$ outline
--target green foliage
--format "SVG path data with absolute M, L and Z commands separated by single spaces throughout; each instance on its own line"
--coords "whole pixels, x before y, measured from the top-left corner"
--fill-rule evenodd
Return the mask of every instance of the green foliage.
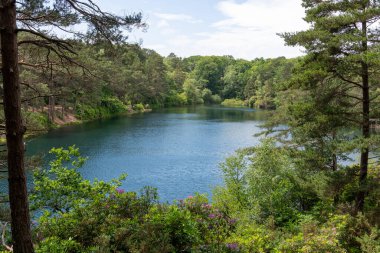
M 101 107 L 105 107 L 110 114 L 115 114 L 120 113 L 126 111 L 127 108 L 126 107 L 118 98 L 114 97 L 104 97 L 106 98 L 102 98 L 100 105 Z
M 194 79 L 186 79 L 184 84 L 183 87 L 184 92 L 187 98 L 189 104 L 203 104 L 204 102 L 202 98 L 202 93 L 200 89 L 200 84 Z
M 347 216 L 333 216 L 327 222 L 323 224 L 319 224 L 315 221 L 308 218 L 301 221 L 300 226 L 301 231 L 284 240 L 279 244 L 278 248 L 278 252 L 293 252 L 306 253 L 310 252 L 333 253 L 342 253 L 347 252 L 344 248 L 341 241 L 339 240 L 342 233 L 346 224 Z
M 50 162 L 50 170 L 40 169 L 34 173 L 34 190 L 30 197 L 32 205 L 32 209 L 41 211 L 46 210 L 46 215 L 53 215 L 57 213 L 66 213 L 77 206 L 81 206 L 89 201 L 101 202 L 104 197 L 111 191 L 114 190 L 121 185 L 121 182 L 126 176 L 121 176 L 119 180 L 115 180 L 110 183 L 106 183 L 96 180 L 92 183 L 88 180 L 84 180 L 78 170 L 84 163 L 86 159 L 80 156 L 79 151 L 75 146 L 71 146 L 66 150 L 62 148 L 54 148 L 49 152 L 57 158 Z
M 54 252 L 77 253 L 83 253 L 87 252 L 82 249 L 80 244 L 76 242 L 71 238 L 67 240 L 63 240 L 57 237 L 51 237 L 42 241 L 41 243 L 36 250 L 37 253 L 50 253 Z
M 45 129 L 49 129 L 50 125 L 47 115 L 43 113 L 39 112 L 27 111 L 29 112 L 24 112 L 24 115 L 26 123 L 31 129 L 38 129 L 42 130 Z
M 211 102 L 214 104 L 221 104 L 222 100 L 220 96 L 216 94 L 214 95 L 212 95 L 211 98 Z
M 253 223 L 242 223 L 238 222 L 240 223 L 238 227 L 236 232 L 228 239 L 230 245 L 234 245 L 236 249 L 235 252 L 250 253 L 259 253 L 268 252 L 274 248 L 273 233 L 268 229 L 262 226 L 257 225 Z
M 142 189 L 141 193 L 127 192 L 119 188 L 125 176 L 108 183 L 96 180 L 91 182 L 82 178 L 79 171 L 86 159 L 82 158 L 75 147 L 52 149 L 51 154 L 57 157 L 50 164 L 50 170 L 40 170 L 35 173 L 35 187 L 31 196 L 32 208 L 40 213 L 34 230 L 37 243 L 37 252 L 211 252 L 298 252 L 302 253 L 313 252 L 377 252 L 379 235 L 378 229 L 371 225 L 369 220 L 376 221 L 376 214 L 372 215 L 353 217 L 347 214 L 339 214 L 332 206 L 337 194 L 342 204 L 347 190 L 339 191 L 329 195 L 324 194 L 336 184 L 348 190 L 355 181 L 345 180 L 349 175 L 339 171 L 335 173 L 311 174 L 299 171 L 288 150 L 277 146 L 273 139 L 265 139 L 261 146 L 250 149 L 241 150 L 221 164 L 225 185 L 215 189 L 212 205 L 204 195 L 190 196 L 173 204 L 158 203 L 157 191 L 149 187 Z M 336 202 L 337 207 L 342 213 L 345 207 Z M 343 183 L 337 183 L 339 177 Z
M 246 106 L 246 105 L 245 101 L 237 99 L 226 99 L 221 103 L 223 106 L 234 107 L 242 107 Z
M 361 249 L 363 253 L 373 253 L 380 252 L 380 230 L 377 228 L 371 228 L 370 234 L 365 234 L 357 239 L 361 246 Z
M 143 104 L 139 103 L 140 104 L 136 104 L 133 106 L 133 110 L 134 109 L 138 111 L 140 111 L 140 112 L 145 110 L 145 108 Z
M 35 187 L 31 197 L 33 208 L 39 212 L 37 225 L 34 231 L 38 242 L 37 252 L 181 252 L 222 252 L 227 249 L 225 242 L 234 228 L 236 222 L 209 204 L 206 197 L 201 195 L 191 196 L 172 205 L 166 204 L 158 204 L 156 190 L 148 187 L 144 188 L 139 195 L 134 192 L 125 192 L 119 188 L 125 176 L 108 183 L 96 180 L 92 182 L 83 179 L 78 170 L 85 161 L 74 146 L 67 149 L 52 149 L 51 153 L 57 157 L 51 162 L 49 170 L 41 170 L 35 173 Z
M 81 120 L 90 120 L 108 117 L 130 110 L 127 106 L 140 103 L 144 105 L 149 104 L 153 108 L 161 107 L 203 104 L 219 104 L 225 99 L 247 100 L 255 96 L 255 106 L 263 108 L 273 108 L 282 102 L 278 97 L 284 82 L 288 80 L 295 60 L 288 60 L 282 57 L 268 60 L 258 59 L 251 61 L 236 59 L 230 56 L 200 56 L 185 58 L 181 58 L 172 54 L 164 58 L 152 50 L 144 49 L 137 45 L 127 44 L 110 47 L 105 43 L 101 42 L 93 43 L 84 43 L 80 41 L 71 41 L 78 54 L 72 56 L 75 60 L 90 69 L 93 75 L 84 74 L 82 69 L 71 65 L 66 69 L 55 71 L 53 78 L 54 86 L 46 76 L 26 68 L 22 68 L 21 75 L 22 81 L 33 84 L 30 89 L 23 86 L 22 92 L 25 97 L 33 97 L 36 91 L 40 94 L 62 94 L 58 96 L 52 96 L 48 99 L 42 98 L 37 98 L 30 101 L 25 112 L 46 108 L 62 108 L 62 112 L 73 113 Z M 44 53 L 22 50 L 22 57 L 30 59 L 36 64 L 44 60 Z M 33 116 L 25 113 L 26 117 L 31 116 L 27 123 L 31 130 L 35 124 L 45 129 L 49 127 L 42 119 L 37 121 Z M 31 39 L 28 34 L 20 34 L 27 39 Z M 41 114 L 45 115 L 49 111 L 45 109 Z
M 114 115 L 126 112 L 128 107 L 121 101 L 118 98 L 114 97 L 105 97 L 100 100 L 100 105 L 97 106 L 87 105 L 78 104 L 76 108 L 76 113 L 79 118 L 83 120 L 90 120 L 109 117 L 113 115 Z
M 371 151 L 378 149 L 379 143 L 376 136 L 370 131 L 370 118 L 378 118 L 377 105 L 373 103 L 378 96 L 378 81 L 379 76 L 376 71 L 379 67 L 379 41 L 371 39 L 379 36 L 379 23 L 373 23 L 373 19 L 378 20 L 380 15 L 380 3 L 376 1 L 361 0 L 355 1 L 314 1 L 304 0 L 303 5 L 306 14 L 305 21 L 309 23 L 309 28 L 306 30 L 282 35 L 288 45 L 304 47 L 307 54 L 297 68 L 289 83 L 289 88 L 296 89 L 303 91 L 303 96 L 293 97 L 286 112 L 291 134 L 297 146 L 302 148 L 305 152 L 298 152 L 302 155 L 306 154 L 311 160 L 305 162 L 306 167 L 313 167 L 316 162 L 318 170 L 327 169 L 335 171 L 339 169 L 338 162 L 344 159 L 347 153 L 353 153 L 360 152 L 360 163 L 357 167 L 359 174 L 355 199 L 355 212 L 365 211 L 365 199 L 369 192 L 369 187 L 367 177 L 370 162 L 369 155 Z M 359 129 L 348 138 L 346 133 L 349 128 Z
M 285 151 L 276 147 L 273 140 L 267 138 L 261 146 L 255 148 L 253 152 L 245 151 L 241 151 L 235 156 L 228 158 L 225 163 L 221 165 L 225 183 L 225 188 L 217 189 L 214 198 L 216 205 L 237 216 L 241 213 L 249 215 L 255 221 L 259 223 L 263 223 L 268 219 L 274 219 L 275 225 L 282 225 L 297 220 L 298 215 L 301 210 L 302 198 L 306 199 L 308 193 L 305 189 L 304 193 L 300 192 L 302 187 L 300 183 L 294 167 Z
M 188 99 L 185 92 L 179 93 L 180 94 L 173 92 L 166 97 L 165 106 L 182 106 L 187 104 L 188 103 Z
M 205 88 L 205 89 L 202 90 L 202 97 L 203 101 L 207 104 L 208 103 L 213 103 L 212 93 L 210 89 Z

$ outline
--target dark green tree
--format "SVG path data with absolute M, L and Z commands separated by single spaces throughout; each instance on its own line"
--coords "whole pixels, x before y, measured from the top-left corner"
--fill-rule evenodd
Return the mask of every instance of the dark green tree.
M 34 252 L 30 230 L 30 222 L 26 180 L 24 168 L 24 145 L 23 136 L 25 132 L 25 127 L 22 120 L 21 109 L 21 93 L 19 73 L 19 64 L 18 47 L 25 45 L 32 45 L 38 48 L 43 48 L 47 50 L 45 65 L 52 67 L 49 57 L 53 54 L 59 58 L 62 65 L 73 62 L 69 55 L 74 53 L 70 42 L 58 39 L 51 28 L 47 31 L 46 27 L 58 29 L 66 33 L 91 41 L 107 40 L 118 44 L 125 39 L 122 30 L 135 25 L 141 25 L 141 14 L 122 17 L 116 16 L 103 11 L 91 1 L 61 0 L 52 1 L 38 0 L 17 1 L 11 0 L 0 0 L 0 27 L 2 67 L 1 71 L 4 91 L 3 98 L 8 157 L 8 167 L 9 195 L 10 202 L 13 251 L 17 253 Z M 88 24 L 88 34 L 83 34 L 79 31 L 72 30 L 75 25 L 84 23 Z M 21 39 L 17 37 L 24 33 L 35 36 L 30 39 Z
M 306 21 L 311 25 L 308 30 L 299 32 L 282 34 L 287 44 L 293 46 L 301 46 L 305 48 L 307 53 L 302 72 L 297 77 L 297 82 L 307 89 L 315 91 L 321 89 L 319 100 L 329 104 L 341 102 L 339 109 L 334 114 L 338 113 L 339 118 L 344 120 L 346 126 L 353 124 L 361 129 L 361 133 L 357 135 L 350 141 L 352 145 L 351 151 L 359 150 L 360 156 L 359 181 L 358 179 L 359 188 L 356 198 L 356 211 L 362 211 L 364 207 L 365 196 L 367 195 L 367 178 L 369 163 L 369 152 L 373 148 L 370 127 L 370 118 L 373 107 L 370 102 L 378 95 L 376 90 L 379 86 L 378 79 L 378 66 L 379 52 L 377 46 L 379 39 L 380 2 L 369 0 L 342 0 L 332 1 L 304 0 L 303 5 L 306 10 Z M 314 105 L 325 107 L 324 105 L 314 103 Z

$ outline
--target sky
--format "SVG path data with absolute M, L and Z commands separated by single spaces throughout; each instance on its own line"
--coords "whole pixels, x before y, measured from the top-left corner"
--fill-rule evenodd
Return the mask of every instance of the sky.
M 283 40 L 276 33 L 293 32 L 306 29 L 308 25 L 303 21 L 304 11 L 301 5 L 301 0 L 96 0 L 97 4 L 106 11 L 121 15 L 141 12 L 148 26 L 147 31 L 135 30 L 129 34 L 129 41 L 135 43 L 142 42 L 142 47 L 153 49 L 165 57 L 172 52 L 181 57 L 187 57 L 193 55 L 231 55 L 237 58 L 241 58 L 250 60 L 258 57 L 271 58 L 282 56 L 289 57 L 295 57 L 303 54 L 302 49 L 285 46 Z

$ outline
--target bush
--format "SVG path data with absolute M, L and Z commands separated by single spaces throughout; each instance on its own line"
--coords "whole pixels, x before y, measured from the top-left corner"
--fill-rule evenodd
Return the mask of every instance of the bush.
M 28 128 L 35 129 L 47 129 L 51 126 L 50 125 L 47 114 L 39 112 L 32 112 L 28 111 L 24 113 L 25 117 L 25 120 L 28 125 Z
M 250 108 L 254 108 L 256 105 L 256 98 L 257 97 L 253 96 L 249 99 L 248 104 Z
M 220 96 L 216 94 L 214 95 L 212 95 L 211 98 L 212 103 L 217 104 L 221 104 L 222 100 Z
M 233 215 L 239 215 L 242 213 L 248 213 L 256 223 L 263 223 L 270 218 L 274 218 L 276 225 L 284 225 L 295 220 L 297 220 L 301 205 L 300 201 L 307 193 L 307 191 L 300 190 L 301 186 L 297 182 L 297 174 L 287 154 L 283 149 L 276 147 L 274 140 L 268 138 L 259 146 L 252 150 L 238 152 L 235 156 L 229 158 L 221 166 L 225 184 L 225 188 L 218 188 L 214 194 L 214 201 L 217 206 L 224 209 Z
M 78 104 L 76 108 L 76 116 L 82 120 L 92 120 L 96 119 L 109 117 L 116 114 L 122 113 L 127 111 L 128 107 L 116 97 L 104 97 L 106 98 L 102 98 L 100 105 L 96 106 L 92 105 L 88 105 Z
M 213 102 L 212 99 L 212 93 L 210 89 L 205 88 L 205 89 L 202 90 L 202 98 L 204 102 L 208 104 L 208 103 L 212 103 Z
M 117 98 L 115 97 L 106 97 L 101 99 L 101 107 L 103 107 L 107 108 L 109 113 L 114 114 L 125 112 L 127 108 L 125 104 Z
M 51 153 L 57 157 L 50 164 L 50 169 L 36 171 L 34 179 L 35 188 L 31 196 L 32 208 L 40 213 L 34 233 L 38 241 L 38 252 L 166 252 L 227 252 L 228 248 L 225 243 L 226 239 L 233 230 L 236 222 L 231 220 L 228 216 L 208 203 L 206 197 L 199 195 L 182 200 L 175 204 L 158 204 L 157 192 L 153 188 L 147 187 L 142 190 L 140 194 L 133 192 L 125 192 L 119 188 L 125 177 L 109 182 L 97 181 L 91 182 L 82 178 L 78 171 L 85 161 L 80 155 L 78 149 L 73 146 L 66 149 L 52 149 Z
M 187 104 L 188 103 L 186 94 L 184 92 L 182 93 L 172 93 L 167 97 L 166 98 L 165 102 L 165 106 L 182 106 Z
M 157 191 L 150 187 L 143 188 L 139 194 L 135 192 L 126 192 L 120 188 L 124 176 L 110 182 L 97 181 L 91 182 L 82 178 L 78 171 L 85 161 L 75 147 L 52 149 L 51 153 L 57 157 L 51 162 L 49 170 L 40 170 L 35 173 L 34 190 L 30 197 L 33 210 L 38 210 L 38 218 L 34 230 L 38 252 L 158 252 L 223 252 L 227 253 L 238 252 L 254 253 L 259 252 L 298 252 L 302 253 L 317 252 L 327 253 L 360 252 L 370 253 L 379 252 L 379 229 L 373 226 L 374 214 L 369 212 L 355 216 L 345 215 L 342 206 L 335 210 L 331 200 L 335 195 L 319 198 L 309 187 L 316 188 L 315 184 L 324 189 L 330 187 L 327 173 L 310 176 L 305 170 L 299 170 L 291 158 L 291 153 L 282 147 L 278 147 L 273 139 L 267 139 L 258 147 L 242 150 L 221 165 L 225 185 L 216 189 L 213 198 L 213 204 L 209 203 L 206 196 L 197 194 L 171 204 L 158 203 Z M 375 196 L 368 196 L 375 201 Z
M 47 238 L 42 240 L 36 249 L 36 253 L 51 253 L 55 252 L 57 253 L 61 252 L 70 253 L 84 253 L 87 251 L 83 251 L 80 244 L 75 241 L 71 238 L 67 240 L 61 240 L 60 238 L 56 237 L 49 237 Z
M 246 106 L 246 104 L 243 100 L 235 99 L 225 99 L 222 103 L 223 106 L 234 107 L 242 107 Z
M 346 225 L 347 220 L 347 216 L 336 215 L 331 217 L 326 223 L 320 224 L 311 217 L 310 217 L 300 222 L 301 232 L 294 235 L 289 238 L 282 240 L 278 248 L 279 252 L 292 252 L 307 253 L 311 252 L 330 253 L 343 253 L 347 252 L 344 248 L 340 240 L 340 237 L 343 232 Z
M 371 230 L 369 234 L 365 234 L 357 239 L 361 246 L 361 249 L 363 253 L 376 253 L 380 252 L 380 230 L 377 228 L 371 228 Z
M 141 103 L 137 104 L 136 103 L 133 107 L 134 110 L 138 111 L 143 112 L 145 109 L 144 105 Z

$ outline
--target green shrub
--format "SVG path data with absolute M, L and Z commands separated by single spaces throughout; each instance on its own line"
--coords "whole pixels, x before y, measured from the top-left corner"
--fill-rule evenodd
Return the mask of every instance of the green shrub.
M 326 223 L 320 224 L 316 221 L 312 219 L 306 219 L 300 223 L 301 230 L 300 232 L 288 238 L 281 241 L 278 248 L 278 252 L 292 252 L 307 253 L 311 252 L 328 253 L 343 253 L 348 252 L 344 248 L 341 241 L 339 240 L 341 235 L 343 232 L 347 222 L 347 216 L 341 216 L 337 215 L 331 217 Z
M 82 249 L 80 244 L 71 238 L 67 240 L 63 240 L 57 237 L 48 237 L 50 238 L 43 239 L 37 247 L 36 249 L 36 253 L 58 253 L 62 252 L 69 253 L 80 253 L 91 252 Z
M 257 97 L 253 96 L 249 99 L 248 104 L 250 108 L 254 108 L 256 105 L 256 98 Z
M 133 107 L 134 110 L 139 111 L 141 112 L 145 110 L 145 108 L 143 104 L 141 103 L 137 104 L 136 103 Z
M 116 114 L 122 113 L 127 111 L 128 107 L 116 97 L 103 97 L 99 106 L 78 104 L 76 108 L 76 116 L 82 120 L 92 120 L 96 119 L 109 117 Z
M 241 224 L 237 227 L 237 231 L 227 239 L 228 244 L 234 245 L 238 252 L 247 253 L 259 253 L 270 252 L 274 250 L 275 244 L 275 235 L 272 231 L 267 228 L 258 225 L 254 223 L 238 222 Z
M 235 99 L 226 99 L 221 103 L 223 106 L 234 107 L 242 107 L 246 106 L 246 104 L 243 100 Z
M 211 100 L 213 104 L 221 104 L 222 100 L 220 96 L 216 94 L 211 96 Z
M 101 107 L 107 108 L 107 111 L 111 114 L 115 114 L 123 112 L 127 109 L 126 105 L 116 97 L 103 97 L 101 101 Z
M 44 129 L 48 129 L 50 126 L 50 125 L 47 114 L 45 113 L 28 111 L 24 113 L 25 120 L 28 125 L 28 128 L 33 129 L 40 129 L 40 130 Z
M 172 92 L 166 97 L 165 102 L 165 106 L 182 106 L 187 104 L 187 97 L 185 93 L 180 93 Z
M 206 197 L 201 195 L 190 197 L 175 204 L 158 204 L 156 189 L 148 187 L 143 189 L 140 194 L 133 192 L 125 192 L 119 188 L 125 177 L 109 182 L 97 181 L 91 182 L 84 179 L 78 171 L 85 161 L 74 146 L 67 149 L 52 149 L 51 153 L 57 157 L 50 164 L 50 169 L 36 171 L 34 178 L 34 190 L 31 196 L 32 208 L 40 213 L 34 233 L 39 240 L 37 244 L 38 252 L 202 252 L 229 252 L 225 242 L 234 229 L 235 223 L 224 213 L 209 204 Z
M 371 230 L 369 234 L 365 234 L 358 238 L 357 239 L 361 246 L 360 247 L 363 253 L 376 253 L 380 252 L 380 229 L 376 228 L 371 228 Z
M 204 102 L 205 103 L 210 104 L 208 103 L 213 103 L 212 98 L 212 93 L 210 89 L 206 88 L 202 90 L 202 98 Z
M 300 211 L 300 199 L 306 199 L 308 192 L 299 189 L 303 186 L 298 184 L 296 171 L 288 155 L 283 149 L 276 147 L 275 143 L 273 139 L 266 139 L 263 143 L 252 150 L 238 152 L 236 155 L 229 158 L 221 166 L 225 183 L 225 187 L 217 188 L 214 194 L 214 201 L 216 205 L 232 215 L 239 215 L 242 213 L 248 213 L 256 223 L 264 223 L 269 218 L 274 218 L 276 225 L 284 225 L 297 219 Z

